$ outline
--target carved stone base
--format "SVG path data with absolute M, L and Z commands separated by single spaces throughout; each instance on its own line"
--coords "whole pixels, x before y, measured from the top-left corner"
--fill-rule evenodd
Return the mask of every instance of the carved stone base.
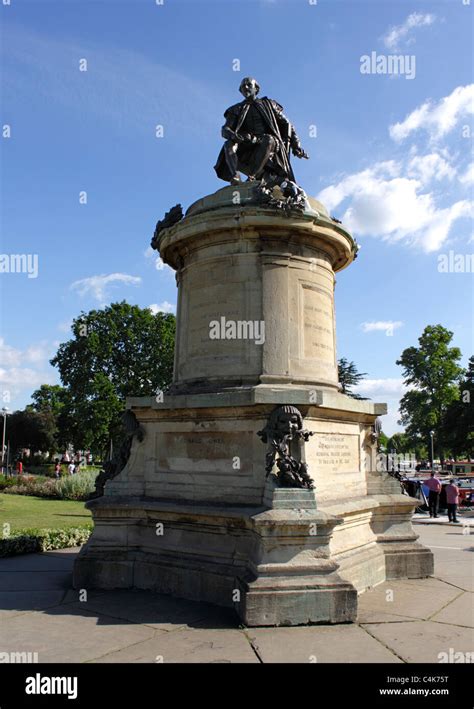
M 234 608 L 245 625 L 296 625 L 310 623 L 335 623 L 355 621 L 357 607 L 357 593 L 354 587 L 337 574 L 338 565 L 330 558 L 328 548 L 333 529 L 341 520 L 313 509 L 274 509 L 257 511 L 247 508 L 232 507 L 225 509 L 137 499 L 103 499 L 90 502 L 96 525 L 93 537 L 78 557 L 74 569 L 74 584 L 76 588 L 141 588 Z M 163 524 L 164 535 L 156 535 L 158 524 Z M 295 503 L 301 492 L 295 489 Z
M 234 608 L 247 625 L 289 625 L 354 621 L 357 609 L 357 593 L 395 576 L 423 576 L 431 570 L 431 553 L 419 545 L 410 523 L 411 513 L 418 502 L 402 496 L 394 481 L 380 473 L 369 473 L 375 464 L 376 418 L 386 412 L 386 405 L 352 399 L 339 392 L 334 315 L 335 273 L 349 265 L 356 256 L 356 243 L 346 229 L 331 218 L 323 205 L 309 197 L 303 211 L 292 210 L 286 215 L 271 205 L 256 204 L 252 184 L 226 187 L 192 204 L 183 219 L 178 208 L 159 226 L 154 243 L 164 262 L 176 270 L 178 286 L 177 328 L 173 385 L 160 401 L 154 397 L 132 398 L 126 403 L 143 431 L 143 442 L 134 436 L 127 462 L 105 485 L 105 495 L 89 503 L 96 528 L 74 565 L 74 583 L 79 588 L 144 588 Z M 299 484 L 299 488 L 271 488 L 269 477 L 276 469 L 280 485 Z
M 432 571 L 432 553 L 418 543 L 410 520 L 418 501 L 400 494 L 399 484 L 387 474 L 367 471 L 360 452 L 375 416 L 369 404 L 321 391 L 318 406 L 305 406 L 304 426 L 315 433 L 305 447 L 316 489 L 278 487 L 273 473 L 265 478 L 265 449 L 257 435 L 277 402 L 241 402 L 242 393 L 220 395 L 198 395 L 181 400 L 187 405 L 180 408 L 178 395 L 168 408 L 146 399 L 133 401 L 133 410 L 145 434 L 142 442 L 135 437 L 128 462 L 118 476 L 106 483 L 105 496 L 89 502 L 96 528 L 76 561 L 73 580 L 77 588 L 142 588 L 233 608 L 247 626 L 351 622 L 357 617 L 357 594 L 390 578 L 428 576 Z M 338 473 L 331 473 L 333 445 Z M 293 396 L 304 398 L 304 391 L 293 390 Z M 236 455 L 240 468 L 232 468 Z

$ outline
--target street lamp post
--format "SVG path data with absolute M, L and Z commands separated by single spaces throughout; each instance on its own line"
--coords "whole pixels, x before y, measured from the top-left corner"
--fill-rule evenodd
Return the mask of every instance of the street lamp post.
M 8 409 L 4 406 L 1 411 L 2 411 L 3 419 L 3 424 L 2 447 L 2 459 L 1 464 L 2 474 L 4 471 L 4 466 L 5 448 L 6 426 L 6 421 L 8 413 Z
M 432 430 L 430 431 L 431 443 L 431 464 L 432 472 L 434 472 L 434 431 Z

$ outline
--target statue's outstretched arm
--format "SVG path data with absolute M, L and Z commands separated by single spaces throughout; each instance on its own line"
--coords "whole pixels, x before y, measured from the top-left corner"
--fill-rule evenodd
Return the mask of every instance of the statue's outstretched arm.
M 274 107 L 277 113 L 278 122 L 279 122 L 281 130 L 283 136 L 287 136 L 290 150 L 296 157 L 308 159 L 308 156 L 302 147 L 298 136 L 293 125 L 283 112 L 282 108 L 278 103 Z

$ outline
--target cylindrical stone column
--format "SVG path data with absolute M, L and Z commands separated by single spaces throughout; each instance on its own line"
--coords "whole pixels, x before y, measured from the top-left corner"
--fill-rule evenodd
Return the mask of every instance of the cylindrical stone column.
M 173 391 L 219 391 L 230 387 L 268 385 L 305 385 L 338 389 L 334 312 L 334 273 L 351 263 L 356 253 L 355 242 L 349 233 L 329 216 L 322 204 L 310 198 L 308 208 L 302 213 L 293 211 L 288 215 L 278 208 L 256 202 L 254 184 L 227 187 L 191 205 L 182 221 L 160 233 L 159 248 L 162 260 L 177 271 L 178 299 L 177 336 Z

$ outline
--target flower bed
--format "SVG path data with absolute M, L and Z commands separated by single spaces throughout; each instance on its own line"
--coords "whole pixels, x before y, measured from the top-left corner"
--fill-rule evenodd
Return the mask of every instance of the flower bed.
M 17 476 L 14 478 L 7 478 L 6 483 L 3 487 L 0 480 L 0 490 L 9 494 L 28 495 L 37 497 L 74 500 L 87 500 L 90 494 L 94 491 L 95 487 L 94 483 L 97 475 L 97 471 L 84 471 L 80 473 L 58 479 L 39 479 L 35 476 Z M 9 483 L 11 479 L 14 483 Z
M 92 531 L 92 524 L 78 528 L 50 529 L 18 529 L 12 532 L 10 536 L 0 539 L 0 557 L 11 556 L 21 554 L 34 553 L 79 546 L 85 543 L 88 539 Z

